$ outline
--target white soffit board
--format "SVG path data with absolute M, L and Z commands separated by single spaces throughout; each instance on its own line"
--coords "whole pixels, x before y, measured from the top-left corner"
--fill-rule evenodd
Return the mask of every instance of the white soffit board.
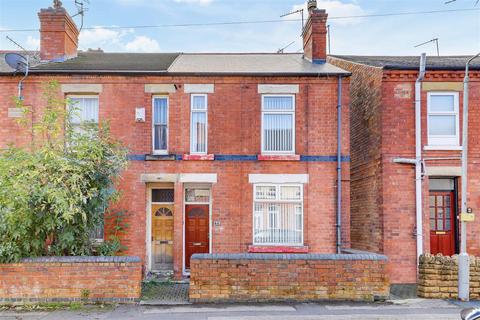
M 249 183 L 301 183 L 303 184 L 308 183 L 309 178 L 309 174 L 249 174 Z
M 215 173 L 188 173 L 184 174 L 180 174 L 179 177 L 179 182 L 186 183 L 217 183 L 217 174 Z
M 427 166 L 425 170 L 427 176 L 461 176 L 461 167 L 459 166 Z
M 178 174 L 160 173 L 152 173 L 148 174 L 141 174 L 141 181 L 144 182 L 177 182 L 178 178 Z
M 101 93 L 103 90 L 103 85 L 101 84 L 63 84 L 62 83 L 61 88 L 62 93 Z
M 297 94 L 299 91 L 299 86 L 298 84 L 294 85 L 287 85 L 267 84 L 259 84 L 258 87 L 258 93 L 261 94 L 276 94 L 280 93 L 287 94 Z
M 173 84 L 145 84 L 145 93 L 175 93 L 176 91 L 175 85 Z
M 214 93 L 214 84 L 184 84 L 184 92 L 187 93 Z

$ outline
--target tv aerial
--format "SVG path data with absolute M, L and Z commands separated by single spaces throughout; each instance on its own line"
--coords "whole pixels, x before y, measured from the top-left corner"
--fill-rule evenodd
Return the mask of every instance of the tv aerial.
M 434 38 L 432 39 L 427 41 L 416 45 L 413 47 L 419 47 L 432 42 L 435 42 L 436 46 L 437 56 L 440 56 L 439 51 L 439 45 L 438 40 L 440 39 L 436 38 Z
M 5 61 L 11 68 L 15 70 L 14 74 L 20 73 L 24 74 L 23 78 L 21 78 L 18 84 L 18 99 L 23 101 L 24 97 L 22 96 L 23 82 L 28 75 L 29 69 L 29 58 L 17 53 L 8 53 L 6 54 L 5 55 Z
M 301 15 L 302 27 L 302 32 L 304 28 L 304 9 L 299 9 L 297 10 L 283 14 L 279 17 L 283 17 L 291 15 L 298 13 L 302 14 Z

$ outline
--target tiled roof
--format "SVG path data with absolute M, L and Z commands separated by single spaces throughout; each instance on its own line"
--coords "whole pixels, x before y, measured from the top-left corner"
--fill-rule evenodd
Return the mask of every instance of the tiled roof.
M 77 57 L 61 62 L 38 63 L 30 67 L 30 73 L 103 73 L 172 74 L 209 75 L 290 75 L 307 76 L 343 74 L 348 75 L 349 73 L 328 63 L 314 64 L 304 59 L 302 54 L 254 53 L 228 54 L 221 53 L 203 54 L 159 53 L 114 53 L 92 52 L 79 52 Z M 10 74 L 14 71 L 4 62 L 4 53 L 0 52 L 0 73 Z
M 303 58 L 303 54 L 281 53 L 267 53 L 223 54 L 219 53 L 205 54 L 181 54 L 169 69 L 169 72 L 175 73 L 196 74 L 217 74 L 221 75 L 226 74 L 253 75 L 307 75 L 330 74 L 349 74 L 345 71 L 328 63 L 318 64 L 313 64 Z
M 357 63 L 378 67 L 385 69 L 404 70 L 418 70 L 419 68 L 420 56 L 365 56 L 343 55 L 333 55 L 332 57 L 341 59 Z M 426 61 L 426 70 L 465 70 L 465 63 L 473 56 L 427 56 Z M 480 70 L 480 58 L 476 58 L 470 65 L 470 70 Z

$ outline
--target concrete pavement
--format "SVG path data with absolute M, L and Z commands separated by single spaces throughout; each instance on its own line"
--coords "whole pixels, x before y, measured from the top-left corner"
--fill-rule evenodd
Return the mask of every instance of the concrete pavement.
M 408 300 L 395 300 L 388 303 L 349 303 L 341 302 L 335 303 L 331 302 L 291 304 L 265 304 L 199 305 L 165 306 L 121 305 L 108 311 L 90 310 L 71 311 L 33 312 L 24 313 L 14 312 L 6 312 L 0 313 L 0 320 L 15 319 L 63 320 L 68 319 L 130 319 L 201 320 L 341 320 L 371 320 L 375 319 L 396 320 L 404 319 L 441 320 L 460 319 L 459 315 L 462 308 L 468 306 L 441 300 L 410 299 Z

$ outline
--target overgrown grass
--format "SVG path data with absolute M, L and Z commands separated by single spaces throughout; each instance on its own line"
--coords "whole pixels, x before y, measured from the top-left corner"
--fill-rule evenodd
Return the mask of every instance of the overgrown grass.
M 36 311 L 54 311 L 58 310 L 79 311 L 106 311 L 113 310 L 116 305 L 112 303 L 94 303 L 72 302 L 46 302 L 42 303 L 36 303 L 14 304 L 0 304 L 0 312 L 5 311 L 23 312 Z

